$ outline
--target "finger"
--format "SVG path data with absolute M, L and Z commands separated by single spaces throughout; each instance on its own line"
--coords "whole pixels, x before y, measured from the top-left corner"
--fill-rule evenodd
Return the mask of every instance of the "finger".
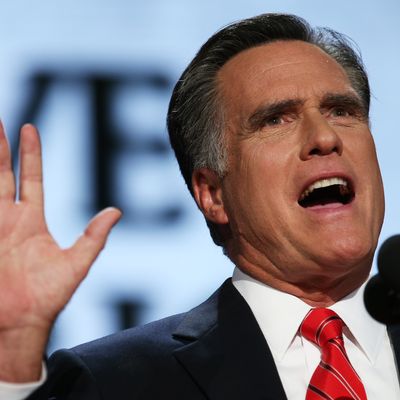
M 20 151 L 20 200 L 36 204 L 42 207 L 43 203 L 42 164 L 40 139 L 36 129 L 33 125 L 27 124 L 21 128 Z
M 119 220 L 121 216 L 121 212 L 117 209 L 113 208 L 107 208 L 95 216 L 89 223 L 82 236 L 80 236 L 73 246 L 68 251 L 73 265 L 78 267 L 82 279 L 87 273 L 90 267 L 104 246 L 111 229 Z
M 14 175 L 12 170 L 12 166 L 11 155 L 8 142 L 5 134 L 2 122 L 0 120 L 0 199 L 13 200 L 15 199 L 15 180 Z

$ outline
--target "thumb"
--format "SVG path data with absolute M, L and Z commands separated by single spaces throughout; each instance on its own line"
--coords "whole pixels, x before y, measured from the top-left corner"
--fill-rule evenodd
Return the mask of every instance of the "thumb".
M 85 277 L 93 263 L 102 249 L 104 248 L 107 238 L 113 226 L 118 222 L 122 215 L 121 211 L 115 208 L 107 208 L 98 213 L 88 224 L 84 232 L 77 240 L 72 247 L 67 250 L 69 254 L 72 264 L 75 268 L 79 268 L 79 274 L 82 280 Z

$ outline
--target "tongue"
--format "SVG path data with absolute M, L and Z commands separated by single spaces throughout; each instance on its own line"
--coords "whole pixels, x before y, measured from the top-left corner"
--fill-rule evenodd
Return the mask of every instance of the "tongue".
M 339 202 L 330 202 L 332 203 L 320 204 L 310 205 L 305 208 L 315 210 L 322 209 L 335 209 L 343 206 L 343 203 Z

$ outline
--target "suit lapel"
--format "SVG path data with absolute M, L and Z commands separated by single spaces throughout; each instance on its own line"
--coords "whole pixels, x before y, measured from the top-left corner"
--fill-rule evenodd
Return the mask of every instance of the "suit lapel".
M 190 343 L 175 351 L 175 356 L 197 383 L 209 400 L 224 399 L 237 400 L 247 398 L 265 400 L 269 399 L 280 400 L 286 399 L 282 385 L 271 354 L 267 344 L 251 311 L 247 304 L 229 280 L 205 303 L 191 311 L 173 335 Z

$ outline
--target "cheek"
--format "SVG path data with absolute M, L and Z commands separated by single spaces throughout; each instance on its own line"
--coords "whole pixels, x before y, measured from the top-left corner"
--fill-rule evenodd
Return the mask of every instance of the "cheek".
M 375 145 L 373 141 L 371 134 L 367 140 L 362 141 L 356 148 L 359 154 L 364 155 L 361 157 L 360 166 L 361 170 L 360 171 L 366 179 L 368 179 L 372 185 L 371 189 L 373 190 L 377 197 L 383 197 L 383 188 L 381 174 L 376 152 Z
M 380 169 L 378 163 L 375 145 L 372 135 L 369 131 L 361 131 L 347 136 L 343 136 L 344 149 L 343 154 L 348 159 L 355 169 L 355 173 L 359 175 L 360 177 L 373 183 L 373 181 L 381 181 Z
M 379 232 L 383 221 L 384 209 L 384 193 L 382 179 L 374 142 L 372 136 L 369 134 L 367 138 L 363 137 L 363 140 L 360 139 L 353 147 L 354 151 L 352 155 L 352 159 L 357 161 L 356 170 L 360 178 L 361 186 L 363 189 L 365 205 L 369 210 L 365 211 L 369 214 L 369 220 L 373 222 L 371 226 L 376 236 Z
M 224 180 L 226 184 L 225 195 L 228 217 L 232 227 L 243 232 L 247 229 L 257 230 L 260 236 L 262 227 L 276 231 L 279 224 L 286 225 L 287 220 L 291 205 L 293 186 L 293 175 L 297 170 L 298 157 L 296 153 L 297 144 L 292 139 L 288 139 L 272 142 L 258 135 L 236 143 L 231 143 L 231 150 L 228 173 Z
M 288 191 L 287 185 L 288 179 L 288 169 L 285 165 L 285 157 L 269 148 L 265 150 L 265 146 L 260 145 L 251 147 L 243 154 L 236 166 L 235 176 L 235 182 L 230 183 L 231 189 L 235 194 L 235 203 L 230 206 L 244 218 L 245 216 L 247 222 L 253 225 L 264 224 L 270 225 L 270 220 L 278 218 L 278 211 L 282 213 L 282 208 L 285 195 Z

